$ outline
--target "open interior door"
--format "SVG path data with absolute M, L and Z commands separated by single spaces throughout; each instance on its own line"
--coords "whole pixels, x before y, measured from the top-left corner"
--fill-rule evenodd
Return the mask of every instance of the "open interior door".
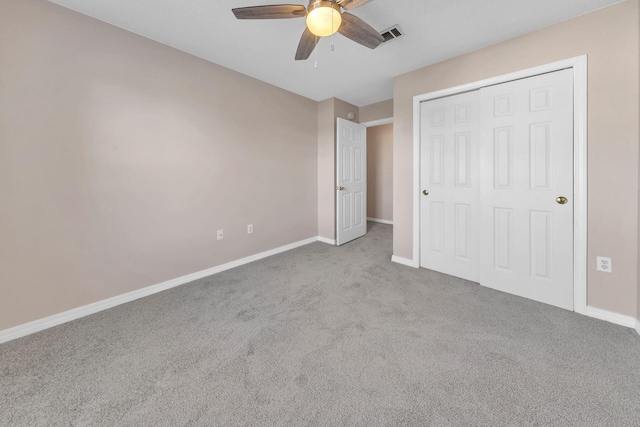
M 366 172 L 366 127 L 338 117 L 337 121 L 336 180 L 336 228 L 336 245 L 341 245 L 364 235 L 367 229 L 366 212 L 367 195 L 366 188 L 367 177 Z

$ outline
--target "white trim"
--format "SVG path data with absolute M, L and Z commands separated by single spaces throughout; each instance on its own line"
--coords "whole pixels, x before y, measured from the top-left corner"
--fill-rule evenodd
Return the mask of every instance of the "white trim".
M 564 69 L 572 68 L 574 73 L 574 213 L 574 311 L 582 314 L 586 314 L 587 274 L 587 120 L 587 55 L 576 57 L 528 69 L 421 95 L 414 96 L 413 101 L 413 237 L 413 259 L 420 261 L 420 250 L 419 245 L 420 229 L 420 106 L 422 102 L 479 89 L 488 86 L 498 84 Z
M 420 187 L 420 163 L 421 119 L 421 103 L 428 100 L 430 98 L 425 98 L 427 95 L 414 96 L 413 101 L 413 192 L 413 246 L 412 250 L 413 256 L 413 260 L 415 260 L 420 267 L 420 199 L 419 195 Z
M 362 123 L 359 124 L 366 126 L 364 127 L 371 127 L 389 124 L 393 123 L 393 117 L 387 117 L 389 118 L 385 118 L 371 121 Z
M 394 255 L 392 255 L 391 260 L 393 262 L 404 265 L 409 267 L 418 268 L 419 266 L 413 260 L 404 258 Z
M 320 236 L 306 239 L 234 261 L 157 284 L 73 309 L 8 329 L 0 332 L 0 344 L 74 320 L 126 303 L 170 289 L 218 273 L 255 261 L 293 249 L 321 240 Z
M 332 245 L 335 245 L 336 243 L 335 239 L 330 239 L 323 237 L 318 236 L 317 240 L 320 242 Z
M 640 320 L 636 319 L 635 320 L 635 328 L 636 332 L 640 335 Z
M 367 217 L 367 220 L 370 221 L 385 224 L 393 225 L 393 221 L 382 219 L 370 217 Z
M 622 326 L 633 328 L 636 326 L 638 321 L 635 318 L 617 313 L 601 309 L 591 306 L 587 306 L 584 314 L 590 317 L 606 321 Z
M 587 213 L 588 209 L 587 202 L 587 165 L 588 161 L 587 152 L 587 56 L 582 56 L 574 59 L 573 63 L 574 79 L 574 273 L 574 311 L 581 314 L 586 312 L 587 306 Z

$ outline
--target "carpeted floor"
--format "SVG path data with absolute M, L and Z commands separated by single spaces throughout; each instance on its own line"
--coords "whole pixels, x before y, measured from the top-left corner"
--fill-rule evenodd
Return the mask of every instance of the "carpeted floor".
M 339 248 L 318 242 L 51 329 L 0 345 L 0 426 L 73 425 L 166 426 L 183 425 L 383 425 L 486 426 L 515 425 L 638 426 L 640 422 L 640 337 L 632 330 L 491 290 L 466 281 L 425 270 L 406 267 L 390 262 L 392 226 L 370 223 L 368 235 Z

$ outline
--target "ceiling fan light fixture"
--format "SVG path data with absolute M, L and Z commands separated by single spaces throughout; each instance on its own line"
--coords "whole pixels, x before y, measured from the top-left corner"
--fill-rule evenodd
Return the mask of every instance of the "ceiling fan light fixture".
M 339 5 L 334 2 L 328 1 L 312 1 L 308 8 L 306 23 L 309 30 L 315 35 L 321 37 L 329 36 L 337 32 L 342 22 L 342 19 Z

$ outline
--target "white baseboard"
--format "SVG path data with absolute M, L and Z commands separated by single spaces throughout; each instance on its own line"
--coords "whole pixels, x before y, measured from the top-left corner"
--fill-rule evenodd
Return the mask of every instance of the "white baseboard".
M 397 263 L 407 266 L 415 268 L 417 268 L 420 266 L 415 264 L 413 260 L 404 258 L 394 255 L 392 255 L 391 261 Z
M 15 339 L 37 332 L 86 316 L 169 289 L 224 271 L 286 251 L 318 241 L 322 241 L 320 237 L 314 237 L 303 240 L 224 264 L 167 281 L 93 303 L 5 330 L 0 332 L 0 344 Z
M 370 221 L 385 224 L 393 225 L 393 221 L 381 219 L 369 217 L 367 217 L 367 220 Z
M 197 272 L 144 288 L 83 306 L 8 329 L 0 332 L 0 344 L 86 316 L 172 288 L 252 262 L 318 241 L 334 245 L 336 241 L 318 236 L 296 242 L 221 265 Z M 632 328 L 640 335 L 640 321 L 632 317 L 588 306 L 585 314 L 591 317 Z M 392 255 L 392 262 L 415 268 L 420 267 L 412 260 Z
M 318 236 L 317 240 L 324 243 L 330 244 L 335 246 L 336 242 L 334 239 L 330 239 Z
M 619 325 L 631 328 L 637 327 L 637 320 L 632 317 L 609 311 L 597 308 L 591 306 L 587 306 L 585 314 L 590 317 L 591 317 L 606 321 Z

